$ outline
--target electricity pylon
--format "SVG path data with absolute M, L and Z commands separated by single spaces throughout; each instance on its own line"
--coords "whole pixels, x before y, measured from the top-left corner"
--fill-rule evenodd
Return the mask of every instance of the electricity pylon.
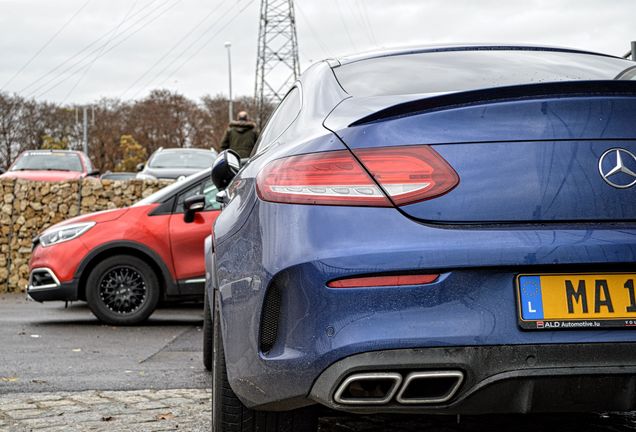
M 258 121 L 261 126 L 265 122 L 264 113 L 268 104 L 278 104 L 300 74 L 299 67 L 297 37 L 293 0 L 261 0 L 261 5 L 256 73 L 255 96 L 258 113 Z

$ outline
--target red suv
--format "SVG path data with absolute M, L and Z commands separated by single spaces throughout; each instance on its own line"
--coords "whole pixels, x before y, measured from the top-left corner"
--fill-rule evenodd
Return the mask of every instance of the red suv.
M 76 180 L 90 176 L 95 176 L 100 174 L 94 169 L 88 156 L 84 153 L 79 151 L 59 150 L 29 150 L 21 153 L 16 159 L 6 173 L 2 174 L 1 178 L 16 178 L 40 181 L 61 181 Z
M 204 238 L 211 234 L 212 226 L 220 211 L 220 206 L 216 201 L 217 190 L 211 182 L 209 169 L 169 186 L 127 208 L 104 211 L 79 216 L 50 227 L 34 239 L 33 252 L 29 265 L 30 275 L 27 292 L 36 302 L 85 300 L 94 314 L 105 323 L 117 325 L 137 324 L 150 316 L 160 300 L 187 300 L 202 299 L 205 280 L 204 257 Z

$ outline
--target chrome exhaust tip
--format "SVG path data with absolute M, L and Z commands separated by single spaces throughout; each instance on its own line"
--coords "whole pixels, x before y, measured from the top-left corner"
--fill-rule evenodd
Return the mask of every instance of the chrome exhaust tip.
M 464 376 L 463 372 L 459 371 L 426 371 L 422 372 L 412 372 L 407 376 L 401 389 L 396 399 L 398 403 L 405 404 L 437 404 L 446 402 L 454 396 L 463 382 Z
M 339 404 L 348 405 L 379 405 L 388 403 L 393 398 L 399 387 L 402 381 L 402 376 L 398 373 L 360 373 L 351 375 L 345 379 L 334 394 L 334 401 Z

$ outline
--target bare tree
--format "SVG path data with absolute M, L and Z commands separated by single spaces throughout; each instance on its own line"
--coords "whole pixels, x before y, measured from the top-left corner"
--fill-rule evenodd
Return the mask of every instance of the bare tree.
M 2 166 L 6 169 L 13 160 L 19 149 L 19 127 L 17 126 L 22 103 L 22 99 L 18 97 L 0 93 L 0 155 Z
M 93 105 L 96 122 L 89 126 L 89 150 L 91 159 L 100 170 L 113 170 L 123 166 L 124 153 L 120 144 L 123 135 L 135 141 L 149 154 L 161 147 L 167 148 L 174 147 L 220 148 L 220 142 L 228 125 L 228 99 L 223 96 L 205 96 L 197 103 L 177 93 L 166 90 L 156 90 L 140 101 L 123 101 L 116 99 L 101 99 Z M 19 96 L 0 93 L 0 166 L 7 167 L 22 150 L 41 148 L 45 145 L 65 146 L 71 149 L 81 149 L 82 126 L 78 119 L 79 106 L 62 106 L 52 103 L 25 99 Z M 235 100 L 236 112 L 243 110 L 256 113 L 254 99 L 250 97 L 240 97 Z

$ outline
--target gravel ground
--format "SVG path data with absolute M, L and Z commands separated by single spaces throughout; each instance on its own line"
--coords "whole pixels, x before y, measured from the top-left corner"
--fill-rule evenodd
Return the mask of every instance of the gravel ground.
M 38 431 L 54 432 L 117 431 L 125 432 L 168 431 L 210 431 L 210 391 L 203 389 L 172 389 L 168 390 L 105 391 L 60 392 L 46 393 L 19 393 L 0 397 L 0 432 L 15 432 Z
M 181 431 L 197 432 L 210 430 L 210 389 L 170 389 L 166 390 L 101 391 L 30 393 L 18 393 L 0 396 L 0 432 L 63 432 L 113 431 L 130 432 Z M 570 432 L 603 431 L 636 431 L 636 418 L 632 415 L 601 416 L 597 415 L 559 416 L 483 416 L 461 417 L 387 416 L 378 415 L 358 417 L 334 416 L 320 418 L 320 432 L 423 432 L 472 432 L 491 431 L 538 432 L 547 431 Z

